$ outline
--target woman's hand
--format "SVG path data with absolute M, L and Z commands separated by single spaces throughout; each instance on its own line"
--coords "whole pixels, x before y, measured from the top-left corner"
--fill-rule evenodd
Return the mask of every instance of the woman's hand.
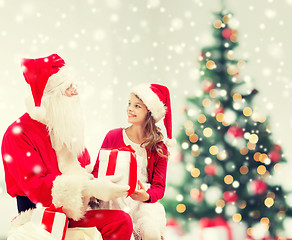
M 149 195 L 146 191 L 144 186 L 143 185 L 140 180 L 138 180 L 139 190 L 135 190 L 135 191 L 130 197 L 134 200 L 140 201 L 143 202 L 149 200 L 150 196 Z

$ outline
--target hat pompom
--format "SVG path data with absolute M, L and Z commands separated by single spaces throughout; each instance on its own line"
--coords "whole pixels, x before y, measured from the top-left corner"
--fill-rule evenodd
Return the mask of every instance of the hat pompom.
M 41 123 L 43 119 L 44 120 L 46 115 L 46 111 L 45 108 L 41 107 L 36 107 L 32 108 L 29 112 L 28 110 L 28 113 L 32 119 L 39 121 L 41 121 Z
M 176 139 L 172 138 L 172 139 L 167 138 L 165 142 L 166 146 L 169 148 L 175 147 L 177 144 L 177 143 Z

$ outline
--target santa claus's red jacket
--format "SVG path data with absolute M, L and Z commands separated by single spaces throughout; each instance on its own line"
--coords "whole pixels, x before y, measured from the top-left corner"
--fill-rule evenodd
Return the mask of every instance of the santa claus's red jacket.
M 12 197 L 19 196 L 27 196 L 33 203 L 40 203 L 45 207 L 49 206 L 52 202 L 51 190 L 56 177 L 61 174 L 58 168 L 58 164 L 55 151 L 52 147 L 48 131 L 45 125 L 33 119 L 26 113 L 11 125 L 8 128 L 4 135 L 2 143 L 2 154 L 4 166 L 7 191 Z M 82 156 L 81 155 L 78 160 L 83 168 L 90 163 L 90 157 L 88 151 L 85 149 Z

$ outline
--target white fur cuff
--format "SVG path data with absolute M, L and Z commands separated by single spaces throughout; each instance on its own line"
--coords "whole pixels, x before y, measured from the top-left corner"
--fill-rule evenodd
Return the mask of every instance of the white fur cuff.
M 85 184 L 88 180 L 87 176 L 78 175 L 72 175 L 62 174 L 55 179 L 53 183 L 52 193 L 53 203 L 57 208 L 63 206 L 63 210 L 69 218 L 71 218 L 76 221 L 80 219 L 84 216 L 89 200 L 88 198 L 83 196 L 82 192 Z

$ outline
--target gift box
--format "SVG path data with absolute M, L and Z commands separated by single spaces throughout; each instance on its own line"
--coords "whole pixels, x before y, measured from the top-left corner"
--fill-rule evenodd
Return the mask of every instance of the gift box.
M 200 239 L 203 240 L 232 240 L 232 236 L 231 229 L 227 222 L 223 217 L 219 216 L 212 219 L 210 218 L 202 218 L 200 221 Z
M 117 184 L 128 185 L 131 187 L 128 192 L 128 196 L 132 194 L 135 190 L 137 185 L 137 161 L 135 152 L 130 145 L 121 148 L 109 149 L 101 149 L 99 153 L 99 166 L 98 177 L 100 177 L 118 174 L 124 176 Z
M 62 207 L 58 208 L 55 208 L 53 204 L 48 208 L 37 208 L 33 210 L 31 221 L 35 226 L 39 226 L 46 230 L 48 232 L 52 234 L 56 240 L 64 240 L 65 238 L 66 233 L 68 225 L 68 219 L 66 215 L 62 210 Z
M 199 229 L 200 239 L 203 240 L 246 240 L 247 238 L 247 225 L 243 222 L 226 221 L 222 216 L 218 216 L 214 218 L 202 218 L 199 223 Z

